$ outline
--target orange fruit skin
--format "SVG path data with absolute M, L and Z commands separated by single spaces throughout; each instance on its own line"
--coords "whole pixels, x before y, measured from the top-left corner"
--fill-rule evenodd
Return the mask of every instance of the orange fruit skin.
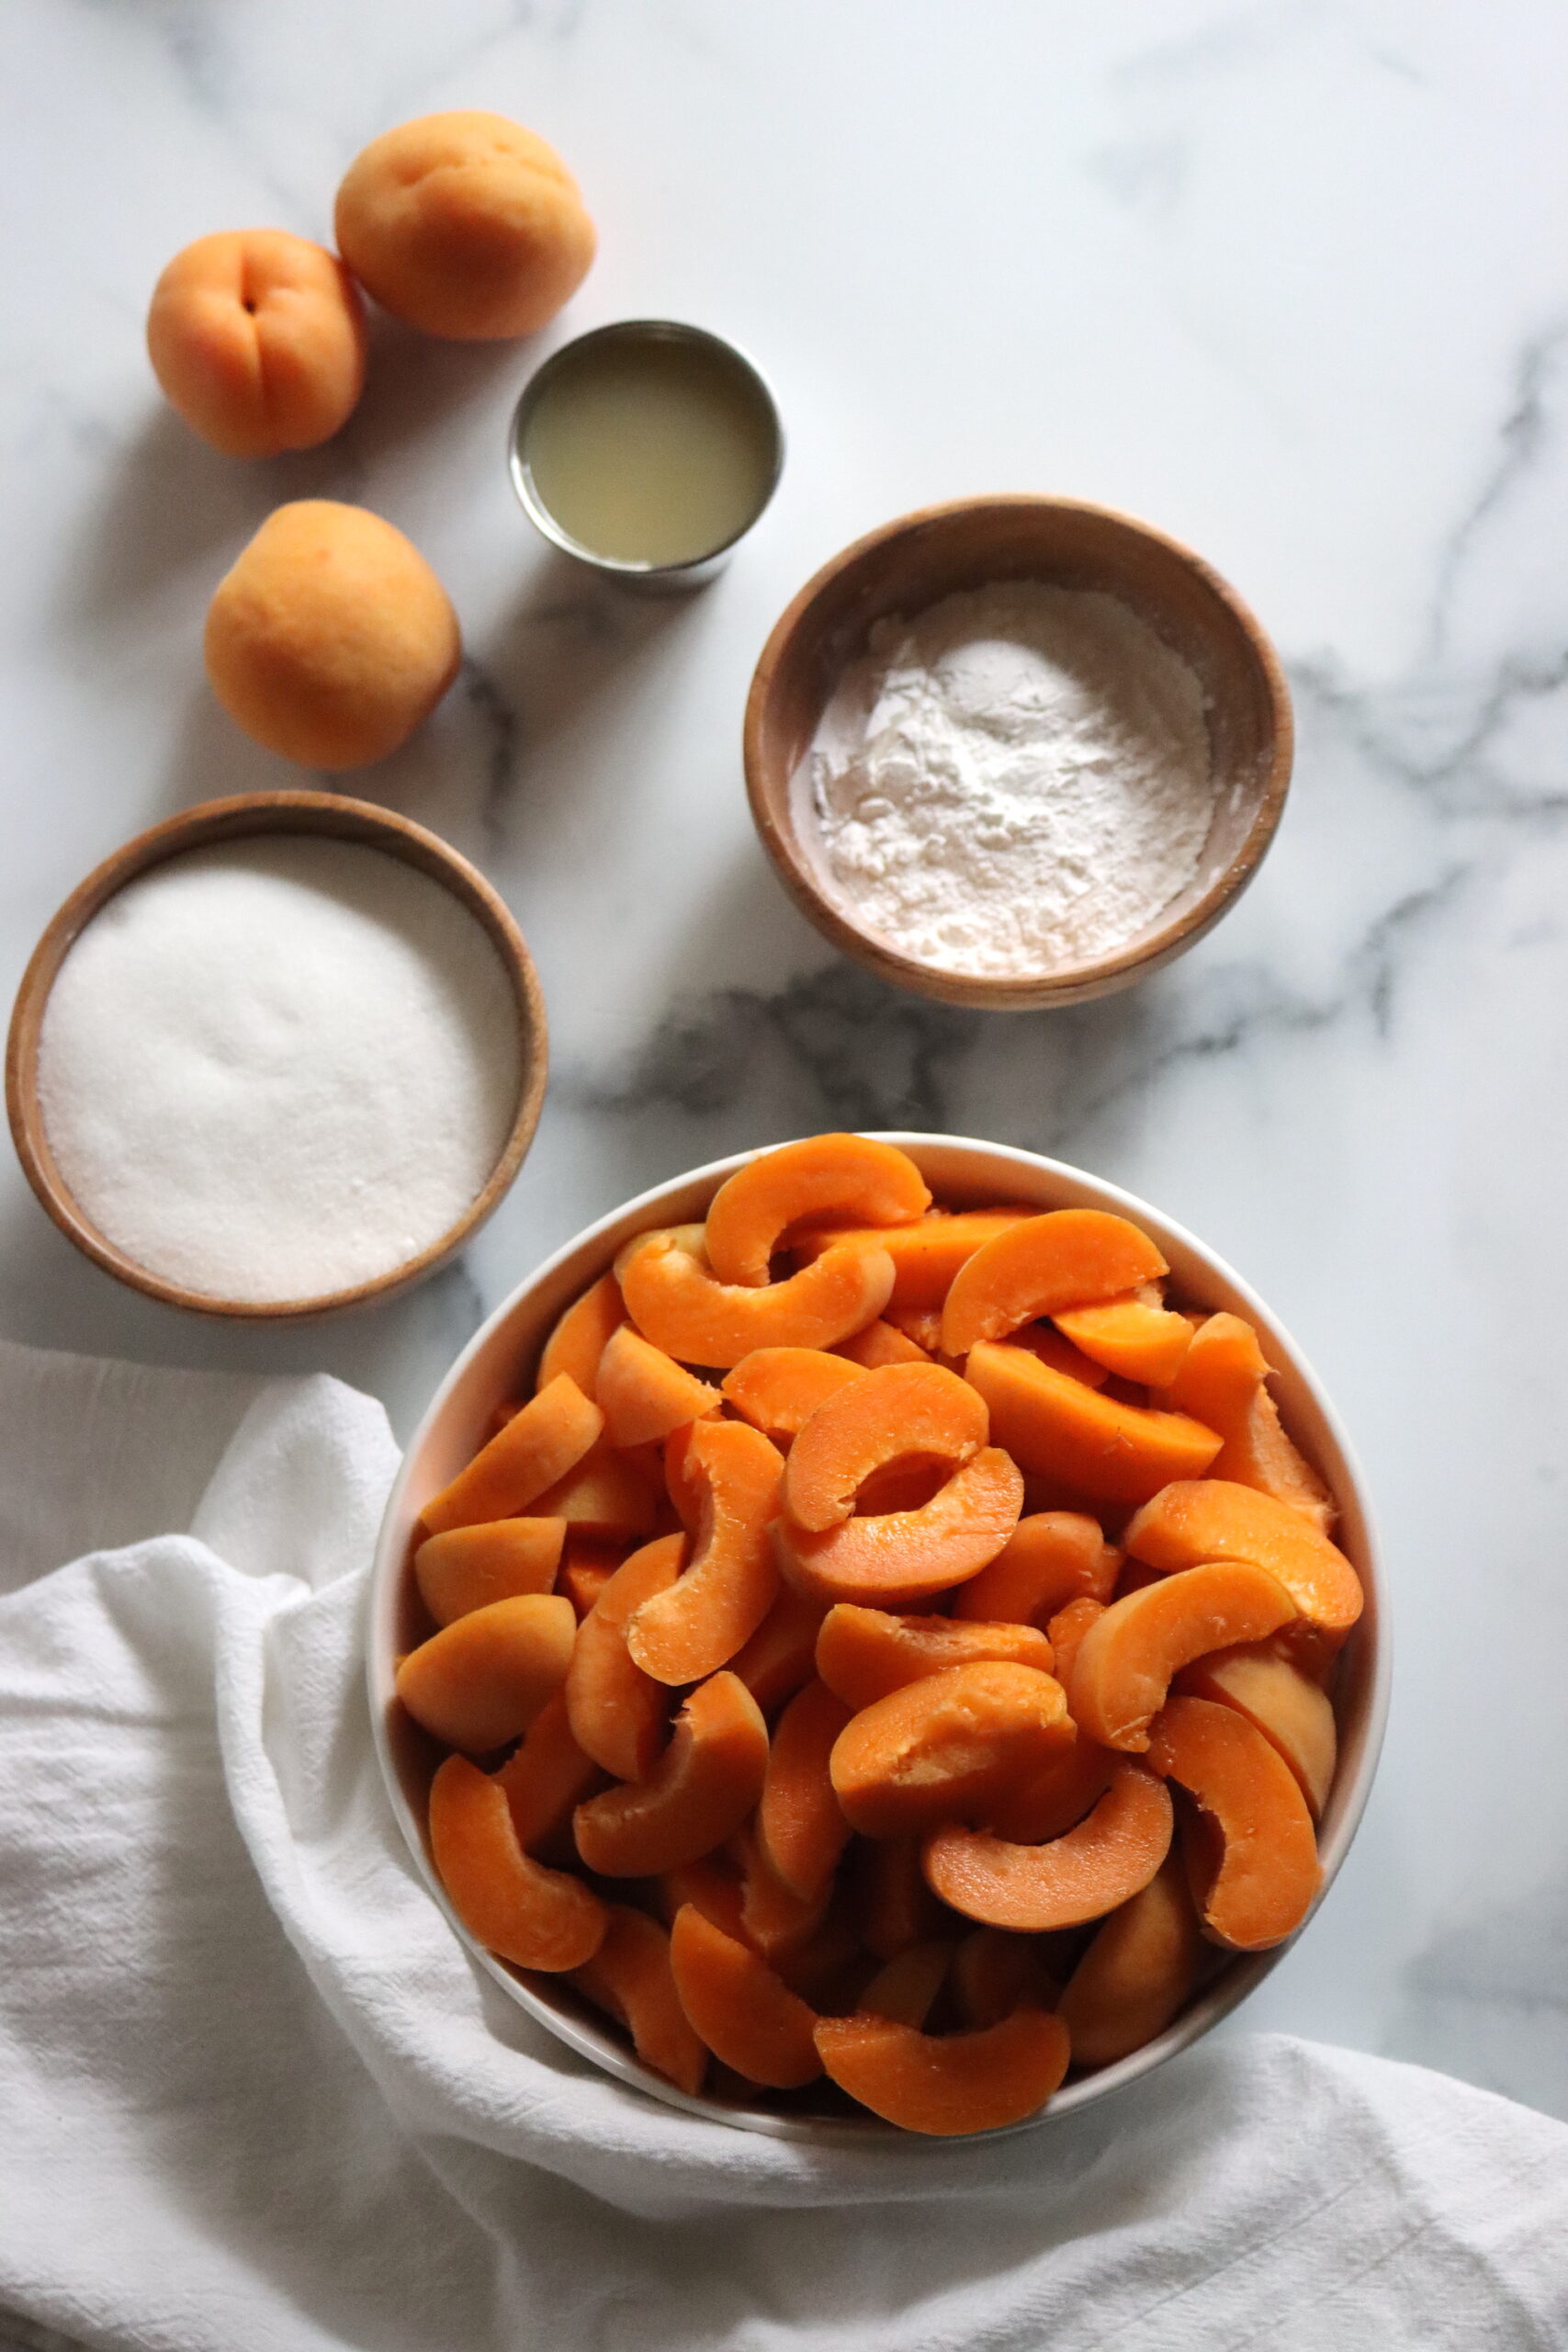
M 220 232 L 200 238 L 174 256 L 157 281 L 147 319 L 147 349 L 160 389 L 189 427 L 221 454 L 243 458 L 265 458 L 315 447 L 335 435 L 358 403 L 366 375 L 366 334 L 363 306 L 351 276 L 333 253 L 290 232 L 265 229 Z

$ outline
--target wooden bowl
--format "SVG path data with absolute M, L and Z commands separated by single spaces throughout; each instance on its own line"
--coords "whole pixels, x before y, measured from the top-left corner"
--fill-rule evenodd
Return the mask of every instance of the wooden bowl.
M 50 922 L 28 962 L 14 1006 L 6 1049 L 6 1105 L 13 1137 L 28 1182 L 60 1230 L 102 1269 L 149 1297 L 206 1315 L 273 1321 L 314 1317 L 385 1298 L 418 1282 L 450 1259 L 493 1212 L 518 1172 L 537 1124 L 547 1076 L 547 1023 L 542 991 L 523 935 L 502 900 L 474 867 L 427 829 L 363 802 L 324 792 L 286 790 L 248 794 L 199 805 L 136 836 L 85 877 Z M 38 1042 L 48 997 L 68 950 L 84 928 L 119 889 L 147 870 L 193 850 L 253 835 L 310 834 L 362 843 L 395 857 L 443 886 L 484 930 L 495 947 L 512 988 L 521 1044 L 522 1082 L 512 1125 L 489 1180 L 458 1221 L 425 1250 L 369 1281 L 313 1297 L 265 1302 L 232 1301 L 192 1291 L 144 1269 L 99 1232 L 73 1196 L 53 1159 L 41 1116 L 38 1087 Z
M 470 1937 L 447 1902 L 426 1840 L 429 1786 L 442 1752 L 402 1709 L 394 1690 L 398 1659 L 433 1631 L 412 1573 L 423 1508 L 470 1459 L 492 1429 L 496 1405 L 530 1390 L 543 1344 L 564 1307 L 610 1268 L 620 1246 L 639 1231 L 702 1219 L 721 1182 L 756 1153 L 745 1151 L 661 1183 L 587 1228 L 547 1260 L 496 1308 L 457 1359 L 410 1442 L 386 1510 L 371 1574 L 367 1615 L 367 1686 L 378 1752 L 393 1813 L 421 1874 L 474 1965 L 535 2019 L 612 2076 L 684 2113 L 772 2136 L 825 2147 L 918 2143 L 874 2116 L 811 2111 L 812 2093 L 788 2111 L 729 2095 L 688 2096 L 646 2066 L 567 1978 L 513 1969 Z M 1387 1597 L 1361 1476 L 1335 1408 L 1297 1347 L 1256 1294 L 1206 1245 L 1147 1204 L 1078 1169 L 1014 1148 L 951 1136 L 897 1132 L 882 1137 L 911 1155 L 939 1199 L 955 1207 L 1012 1202 L 1035 1209 L 1093 1208 L 1129 1217 L 1151 1237 L 1170 1265 L 1174 1294 L 1195 1306 L 1237 1313 L 1254 1323 L 1277 1376 L 1272 1385 L 1287 1430 L 1324 1475 L 1340 1510 L 1337 1540 L 1362 1578 L 1367 1605 L 1343 1652 L 1334 1699 L 1338 1728 L 1338 1765 L 1318 1834 L 1323 1877 L 1314 1916 L 1348 1852 L 1371 1790 L 1387 1714 L 1390 1670 Z M 1043 2129 L 1098 2104 L 1195 2042 L 1235 2007 L 1293 1947 L 1297 1937 L 1266 1952 L 1228 1955 L 1162 2034 L 1121 2061 L 1068 2082 L 1043 2111 L 1008 2131 Z M 554 2095 L 570 2100 L 576 2086 L 563 2075 Z
M 1040 496 L 1012 494 L 919 509 L 854 542 L 822 568 L 790 603 L 767 640 L 753 678 L 744 718 L 744 765 L 752 816 L 762 841 L 794 901 L 833 944 L 887 981 L 949 1002 L 991 1010 L 1030 1010 L 1086 1001 L 1122 988 L 1166 965 L 1197 943 L 1252 879 L 1280 820 L 1291 774 L 1294 733 L 1288 689 L 1274 649 L 1237 594 L 1197 555 L 1139 521 L 1094 504 Z M 846 669 L 864 652 L 873 625 L 889 615 L 913 616 L 954 593 L 1017 578 L 1118 596 L 1195 671 L 1206 695 L 1216 793 L 1215 814 L 1195 878 L 1141 934 L 1111 953 L 1019 978 L 974 977 L 914 959 L 858 922 L 831 891 L 810 842 L 810 814 L 797 776 L 826 705 Z

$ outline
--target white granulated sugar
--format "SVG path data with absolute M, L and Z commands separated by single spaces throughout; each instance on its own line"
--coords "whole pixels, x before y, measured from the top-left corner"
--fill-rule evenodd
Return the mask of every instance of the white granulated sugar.
M 1119 598 L 1021 580 L 954 594 L 916 616 L 879 622 L 866 655 L 846 674 L 822 718 L 799 781 L 809 794 L 823 879 L 844 909 L 903 954 L 951 971 L 984 977 L 1024 977 L 1108 952 L 1133 939 L 1195 876 L 1216 798 L 1202 690 L 1195 673 Z
M 144 1269 L 205 1295 L 254 1304 L 320 1295 L 381 1276 L 436 1242 L 468 1208 L 494 1169 L 515 1114 L 523 1067 L 514 999 L 494 944 L 446 889 L 385 853 L 346 842 L 301 836 L 249 840 L 185 854 L 139 877 L 114 897 L 74 942 L 53 984 L 40 1032 L 38 1078 L 44 1127 L 62 1177 L 84 1211 L 107 1238 Z

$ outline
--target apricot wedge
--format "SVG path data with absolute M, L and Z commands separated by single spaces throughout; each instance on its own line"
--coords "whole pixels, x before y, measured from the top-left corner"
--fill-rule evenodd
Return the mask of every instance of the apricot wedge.
M 626 1322 L 626 1311 L 614 1273 L 605 1273 L 565 1310 L 555 1325 L 542 1350 L 536 1383 L 536 1391 L 542 1391 L 557 1375 L 570 1375 L 585 1396 L 594 1399 L 597 1368 L 609 1338 Z
M 715 1853 L 658 1874 L 657 1890 L 660 1911 L 669 1925 L 684 1904 L 693 1904 L 712 1922 L 738 1941 L 747 1941 L 742 1920 L 743 1882 L 727 1858 Z
M 622 1780 L 641 1780 L 651 1769 L 666 1742 L 671 1703 L 669 1689 L 642 1671 L 627 1653 L 626 1630 L 631 1618 L 646 1600 L 674 1585 L 689 1539 L 678 1533 L 656 1539 L 632 1555 L 613 1575 L 580 1627 L 563 1687 L 568 1716 L 578 1745 L 607 1771 Z
M 1174 1479 L 1198 1478 L 1220 1449 L 1220 1438 L 1190 1417 L 1123 1402 L 1055 1370 L 1025 1349 L 981 1341 L 967 1355 L 966 1376 L 989 1406 L 992 1438 L 1010 1453 L 1022 1470 L 1058 1480 L 1098 1500 L 1142 1504 Z
M 720 1409 L 720 1394 L 642 1337 L 629 1323 L 623 1323 L 607 1340 L 598 1364 L 595 1396 L 605 1417 L 605 1434 L 612 1446 L 623 1448 L 662 1441 L 677 1429 Z
M 758 1838 L 763 1855 L 780 1881 L 807 1904 L 825 1896 L 851 1832 L 834 1790 L 829 1766 L 835 1745 L 850 1721 L 851 1710 L 821 1681 L 814 1679 L 791 1699 L 780 1717 L 773 1736 L 758 1817 Z
M 693 2030 L 720 2061 L 750 2082 L 783 2089 L 801 2087 L 822 2072 L 813 2036 L 817 2017 L 761 1956 L 725 1932 L 693 1905 L 677 1911 L 671 1933 L 671 1961 L 679 1998 Z
M 1137 1383 L 1167 1387 L 1177 1375 L 1192 1344 L 1192 1329 L 1184 1317 L 1140 1297 L 1128 1297 L 1097 1306 L 1062 1311 L 1055 1318 L 1056 1327 L 1079 1351 L 1112 1374 Z
M 1172 1853 L 1148 1884 L 1106 1919 L 1081 1957 L 1058 2002 L 1056 2010 L 1070 2032 L 1074 2064 L 1094 2069 L 1117 2062 L 1160 2034 L 1185 2004 L 1196 1983 L 1202 1945 L 1179 1857 Z
M 1048 1972 L 1041 1957 L 1042 1947 L 1037 1939 L 993 1928 L 976 1928 L 960 1940 L 952 1957 L 951 1978 L 955 2007 L 964 2026 L 971 2030 L 987 2029 L 1026 2004 L 1043 2008 L 1055 2007 L 1060 1986 Z
M 415 1720 L 446 1746 L 476 1755 L 500 1747 L 524 1732 L 566 1678 L 577 1633 L 576 1614 L 564 1596 L 535 1593 L 495 1601 L 460 1617 L 409 1654 L 399 1666 L 395 1686 L 398 1699 Z
M 1030 1667 L 985 1661 L 953 1667 L 906 1685 L 853 1715 L 833 1747 L 830 1758 L 831 1783 L 846 1819 L 861 1834 L 877 1838 L 916 1832 L 937 1823 L 984 1818 L 988 1806 L 1073 1738 L 1064 1692 L 1054 1678 Z
M 895 2021 L 858 2013 L 844 2018 L 822 2018 L 816 2026 L 816 2044 L 824 2071 L 850 2096 L 886 2120 L 907 2130 L 931 2136 L 953 2136 L 1003 2128 L 1038 2111 L 1060 2085 L 1071 2058 L 1068 2033 L 1055 2013 L 1024 2006 L 993 2027 L 974 2032 L 935 2037 Z
M 822 1621 L 816 1643 L 817 1670 L 827 1688 L 853 1711 L 860 1711 L 908 1684 L 954 1666 L 987 1661 L 1015 1663 L 1051 1674 L 1055 1658 L 1048 1637 L 1035 1627 L 1014 1623 L 965 1623 L 943 1616 L 908 1616 L 841 1602 L 829 1610 Z
M 883 1321 L 909 1340 L 927 1356 L 935 1356 L 941 1350 L 941 1310 L 936 1308 L 895 1306 L 891 1303 L 884 1311 Z
M 705 1246 L 709 1261 L 719 1282 L 759 1288 L 768 1283 L 771 1262 L 786 1231 L 807 1218 L 830 1219 L 875 1228 L 904 1224 L 919 1217 L 930 1206 L 931 1193 L 913 1160 L 895 1147 L 859 1134 L 820 1135 L 761 1154 L 730 1176 L 716 1193 L 707 1212 Z
M 646 1674 L 665 1684 L 699 1680 L 732 1658 L 766 1618 L 779 1590 L 779 1577 L 768 1528 L 777 1510 L 784 1460 L 761 1434 L 740 1421 L 713 1420 L 696 1424 L 685 1451 L 684 1470 L 701 1498 L 701 1514 L 690 1565 L 679 1580 L 644 1603 L 630 1622 L 626 1641 L 632 1657 Z
M 1106 1542 L 1099 1521 L 1087 1514 L 1048 1510 L 1021 1517 L 1008 1542 L 993 1560 L 953 1596 L 953 1617 L 1043 1626 L 1057 1611 L 1080 1595 L 1110 1602 L 1122 1555 Z
M 1204 1653 L 1238 1643 L 1260 1641 L 1297 1616 L 1294 1602 L 1272 1576 L 1247 1562 L 1205 1564 L 1173 1574 L 1110 1605 L 1089 1628 L 1078 1646 L 1071 1672 L 1072 1713 L 1080 1728 L 1103 1746 L 1127 1752 L 1144 1752 L 1149 1746 L 1149 1724 L 1164 1703 L 1170 1682 L 1179 1669 Z
M 896 1608 L 909 1607 L 976 1575 L 998 1554 L 1016 1526 L 1022 1501 L 1022 1479 L 1010 1456 L 997 1447 L 985 1447 L 962 1466 L 929 1502 L 918 1510 L 854 1517 L 819 1534 L 795 1528 L 784 1518 L 775 1523 L 774 1537 L 780 1566 L 795 1588 L 828 1603 L 841 1600 Z
M 580 1622 L 585 1618 L 613 1575 L 627 1555 L 619 1543 L 575 1532 L 570 1526 L 556 1582 L 558 1589 L 571 1600 Z
M 824 1615 L 824 1605 L 784 1584 L 759 1629 L 729 1662 L 729 1668 L 749 1689 L 765 1715 L 771 1715 L 814 1676 L 817 1636 Z
M 806 1897 L 786 1884 L 772 1866 L 753 1828 L 742 1827 L 728 1842 L 728 1850 L 740 1869 L 740 1938 L 773 1963 L 780 1964 L 803 1949 L 822 1925 L 832 1893 L 830 1877 Z
M 681 2005 L 671 1963 L 669 1933 L 646 1914 L 620 1905 L 606 1905 L 607 1929 L 596 1953 L 575 1972 L 575 1982 L 589 1999 L 625 2025 L 640 2061 L 693 2098 L 700 2093 L 709 2053 L 691 2026 Z
M 1079 1926 L 1108 1914 L 1149 1883 L 1170 1847 L 1173 1825 L 1172 1801 L 1161 1780 L 1131 1760 L 1116 1760 L 1106 1793 L 1077 1826 L 1044 1844 L 1024 1846 L 952 1824 L 931 1830 L 922 1849 L 922 1867 L 931 1888 L 953 1909 L 983 1924 L 1032 1932 Z
M 462 1471 L 422 1508 L 422 1522 L 432 1535 L 472 1524 L 522 1515 L 583 1458 L 602 1432 L 604 1416 L 567 1374 L 553 1378 L 488 1442 Z
M 1087 1635 L 1105 1612 L 1106 1605 L 1087 1595 L 1081 1595 L 1067 1603 L 1050 1619 L 1047 1631 L 1055 1657 L 1055 1672 L 1069 1694 L 1069 1708 L 1073 1701 L 1073 1679 L 1079 1648 Z
M 954 1959 L 955 1944 L 949 1939 L 913 1944 L 883 1964 L 863 1990 L 856 2006 L 859 2013 L 894 2021 L 917 2030 L 922 2029 L 946 1982 Z
M 808 1262 L 830 1247 L 849 1245 L 886 1250 L 896 1268 L 890 1303 L 901 1306 L 941 1309 L 956 1273 L 979 1249 L 1030 1216 L 1029 1210 L 1016 1209 L 958 1212 L 932 1211 L 912 1224 L 888 1230 L 871 1228 L 800 1233 L 792 1239 L 796 1254 Z
M 1233 1705 L 1279 1750 L 1300 1784 L 1314 1822 L 1320 1819 L 1332 1784 L 1337 1760 L 1337 1729 L 1333 1707 L 1325 1691 L 1274 1644 L 1263 1643 L 1214 1651 L 1184 1668 L 1172 1685 L 1178 1693 Z
M 1269 1571 L 1289 1592 L 1301 1614 L 1328 1635 L 1342 1639 L 1359 1616 L 1364 1600 L 1360 1583 L 1349 1560 L 1293 1506 L 1231 1480 L 1189 1477 L 1167 1485 L 1135 1514 L 1125 1531 L 1125 1546 L 1134 1556 L 1166 1573 L 1213 1560 L 1248 1560 Z
M 878 1370 L 890 1365 L 918 1363 L 929 1361 L 927 1351 L 901 1329 L 879 1317 L 860 1331 L 835 1344 L 834 1354 L 863 1370 Z
M 1100 1304 L 1134 1290 L 1169 1271 L 1156 1246 L 1131 1222 L 1102 1211 L 1067 1208 L 1028 1218 L 997 1235 L 967 1260 L 954 1277 L 943 1305 L 942 1348 L 945 1354 L 961 1358 L 979 1341 L 996 1340 L 1041 1317 L 1057 1317 L 1064 1309 Z
M 994 1802 L 983 1825 L 1007 1842 L 1036 1846 L 1060 1837 L 1082 1820 L 1106 1793 L 1113 1775 L 1115 1756 L 1089 1738 L 1077 1738 L 1056 1757 Z M 1071 1686 L 1064 1681 L 1070 1709 Z
M 843 1387 L 863 1376 L 863 1368 L 841 1356 L 813 1348 L 763 1348 L 753 1351 L 726 1374 L 720 1385 L 726 1401 L 783 1452 L 787 1452 L 795 1436 L 821 1404 Z
M 599 1876 L 649 1877 L 709 1853 L 738 1828 L 761 1799 L 768 1752 L 767 1728 L 753 1699 L 732 1674 L 718 1672 L 691 1692 L 674 1724 L 669 1746 L 643 1781 L 618 1785 L 578 1806 L 573 1821 L 578 1850 L 585 1866 Z
M 640 1542 L 654 1532 L 658 1509 L 656 1493 L 630 1456 L 596 1443 L 567 1475 L 535 1499 L 534 1510 L 560 1515 L 577 1532 L 610 1541 Z
M 549 1699 L 494 1779 L 506 1796 L 518 1841 L 527 1854 L 569 1837 L 574 1807 L 597 1791 L 604 1778 L 601 1768 L 581 1749 L 571 1733 L 563 1690 Z
M 1299 1510 L 1325 1538 L 1334 1521 L 1334 1504 L 1325 1484 L 1283 1430 L 1277 1406 L 1265 1386 L 1270 1371 L 1255 1330 L 1243 1317 L 1216 1312 L 1201 1324 L 1163 1401 L 1193 1416 L 1222 1435 L 1222 1447 L 1212 1466 L 1213 1476 L 1257 1489 Z
M 566 1531 L 566 1521 L 556 1518 L 519 1517 L 479 1523 L 428 1537 L 418 1546 L 413 1558 L 414 1577 L 430 1615 L 440 1627 L 495 1600 L 552 1590 L 559 1566 Z
M 455 1912 L 475 1939 L 502 1959 L 523 1968 L 556 1973 L 580 1968 L 594 1955 L 607 1930 L 606 1908 L 598 1896 L 577 1878 L 546 1868 L 525 1854 L 514 1831 L 505 1792 L 465 1757 L 450 1755 L 436 1771 L 430 1792 L 428 1822 L 433 1861 Z
M 884 1251 L 847 1246 L 829 1249 L 822 1257 L 784 1281 L 757 1287 L 722 1283 L 691 1246 L 689 1229 L 676 1228 L 642 1234 L 627 1244 L 616 1261 L 616 1272 L 629 1315 L 646 1339 L 682 1363 L 729 1370 L 759 1347 L 785 1345 L 828 1348 L 878 1317 L 893 1284 L 893 1265 Z
M 1021 1326 L 1010 1335 L 1008 1344 L 1024 1348 L 1042 1362 L 1093 1388 L 1103 1387 L 1111 1376 L 1110 1370 L 1077 1349 L 1051 1322 L 1034 1321 Z
M 893 1364 L 867 1373 L 827 1398 L 799 1430 L 788 1457 L 784 1484 L 784 1508 L 793 1525 L 817 1533 L 849 1520 L 863 1485 L 886 1465 L 908 1454 L 924 1455 L 957 1467 L 979 1451 L 988 1437 L 988 1416 L 983 1399 L 964 1379 L 935 1363 Z
M 921 1868 L 919 1838 L 911 1835 L 865 1842 L 857 1849 L 854 1859 L 856 1905 L 861 1939 L 866 1951 L 886 1961 L 912 1944 L 935 1938 L 950 1917 L 927 1886 Z
M 1168 1702 L 1155 1724 L 1148 1752 L 1149 1766 L 1184 1788 L 1201 1810 L 1205 1833 L 1182 1839 L 1191 1891 L 1207 1936 L 1231 1950 L 1261 1951 L 1279 1944 L 1303 1923 L 1322 1881 L 1312 1819 L 1297 1780 L 1272 1744 L 1235 1709 L 1207 1700 L 1179 1696 Z

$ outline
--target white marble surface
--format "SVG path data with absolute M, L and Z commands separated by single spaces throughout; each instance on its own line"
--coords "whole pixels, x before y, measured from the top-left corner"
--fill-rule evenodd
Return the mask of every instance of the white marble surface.
M 1109 0 L 1074 10 L 1027 0 L 21 0 L 0 28 L 7 280 L 0 333 L 0 647 L 8 728 L 0 962 L 12 988 L 38 930 L 83 870 L 143 823 L 210 795 L 299 778 L 234 733 L 204 690 L 198 629 L 210 586 L 273 503 L 308 492 L 364 499 L 412 533 L 451 586 L 470 649 L 462 682 L 425 736 L 358 787 L 434 825 L 479 859 L 518 913 L 539 962 L 554 1026 L 554 1083 L 531 1161 L 468 1263 L 378 1315 L 288 1335 L 230 1332 L 151 1308 L 73 1254 L 8 1165 L 0 1176 L 0 1330 L 32 1342 L 195 1364 L 322 1366 L 380 1393 L 406 1429 L 478 1315 L 560 1238 L 631 1191 L 713 1153 L 829 1123 L 931 1125 L 1044 1148 L 1132 1186 L 1192 1227 L 1256 1282 L 1314 1360 L 1355 1433 L 1381 1515 L 1396 1598 L 1396 1695 L 1385 1764 L 1361 1838 L 1324 1915 L 1243 2017 L 1430 2063 L 1568 2116 L 1568 1792 L 1560 1727 L 1568 1643 L 1562 1427 L 1568 1260 L 1560 1237 L 1568 1132 L 1568 143 L 1562 139 L 1568 22 L 1552 0 Z M 787 906 L 750 831 L 738 738 L 748 675 L 770 621 L 807 571 L 852 535 L 916 503 L 990 488 L 1060 490 L 1136 510 L 1205 551 L 1256 605 L 1288 661 L 1301 722 L 1297 779 L 1279 844 L 1249 898 L 1184 964 L 1141 989 L 1077 1012 L 1003 1021 L 890 995 L 834 957 Z M 461 349 L 381 330 L 362 411 L 327 450 L 249 469 L 214 457 L 160 407 L 141 348 L 146 294 L 171 251 L 208 229 L 265 222 L 324 235 L 337 175 L 363 140 L 406 115 L 458 104 L 512 111 L 561 145 L 602 227 L 602 258 L 570 311 L 535 348 Z M 502 427 L 522 376 L 567 333 L 635 311 L 686 316 L 738 336 L 773 373 L 791 435 L 782 493 L 727 576 L 695 600 L 641 604 L 595 585 L 530 537 L 504 479 Z

